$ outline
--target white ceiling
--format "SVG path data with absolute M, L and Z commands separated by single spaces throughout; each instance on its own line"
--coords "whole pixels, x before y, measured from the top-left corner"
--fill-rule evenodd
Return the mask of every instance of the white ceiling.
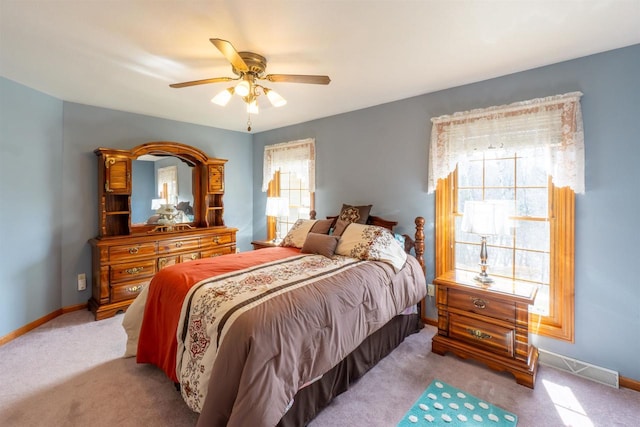
M 237 96 L 224 108 L 210 103 L 212 96 L 230 85 L 221 83 L 178 89 L 169 88 L 170 83 L 233 75 L 230 65 L 208 39 L 221 38 L 228 40 L 239 50 L 260 53 L 268 59 L 267 73 L 290 74 L 327 74 L 332 80 L 329 86 L 265 82 L 289 101 L 287 105 L 277 109 L 261 102 L 261 114 L 252 117 L 253 131 L 262 131 L 350 111 L 567 60 L 620 47 L 640 43 L 640 0 L 377 0 L 203 1 L 103 0 L 0 0 L 0 75 L 63 100 L 245 132 L 247 117 L 244 104 Z

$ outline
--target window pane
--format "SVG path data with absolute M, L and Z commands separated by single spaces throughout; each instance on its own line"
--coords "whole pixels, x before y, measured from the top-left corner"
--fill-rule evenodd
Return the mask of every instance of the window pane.
M 460 189 L 458 192 L 458 203 L 457 212 L 462 213 L 464 212 L 464 205 L 465 201 L 474 200 L 482 200 L 482 190 L 478 189 Z
M 485 186 L 490 187 L 513 187 L 515 183 L 514 168 L 514 159 L 498 159 L 496 160 L 485 160 L 485 166 L 486 170 L 485 175 Z
M 489 245 L 487 249 L 487 263 L 489 266 L 487 270 L 488 274 L 510 277 L 512 276 L 513 252 L 510 248 L 493 247 Z M 479 263 L 479 249 L 477 255 Z
M 527 280 L 542 283 L 549 283 L 549 266 L 550 262 L 548 253 L 532 252 L 530 251 L 516 250 L 516 258 L 515 273 L 516 279 Z
M 517 172 L 516 174 L 518 186 L 546 186 L 548 177 L 543 166 L 544 164 L 534 158 L 517 158 Z
M 550 246 L 549 242 L 550 238 L 550 225 L 548 221 L 533 221 L 519 220 L 514 222 L 516 225 L 515 238 L 516 236 L 516 247 L 520 249 L 528 249 L 546 252 L 550 251 Z
M 518 188 L 516 194 L 516 216 L 525 216 L 545 218 L 547 217 L 548 207 L 548 192 L 547 188 Z
M 513 188 L 493 188 L 485 190 L 485 200 L 514 200 L 515 193 Z
M 478 161 L 472 161 L 470 162 L 463 162 L 458 165 L 458 185 L 461 187 L 478 186 L 482 186 L 482 162 Z
M 480 245 L 475 245 L 462 243 L 458 243 L 455 248 L 456 266 L 457 268 L 472 271 L 479 271 L 478 263 L 480 262 L 479 253 L 480 255 Z

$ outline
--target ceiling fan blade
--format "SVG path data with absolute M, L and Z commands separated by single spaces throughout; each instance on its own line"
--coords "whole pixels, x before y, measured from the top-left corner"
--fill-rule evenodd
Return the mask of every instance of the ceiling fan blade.
M 217 77 L 215 78 L 205 79 L 180 83 L 170 84 L 170 87 L 175 88 L 180 88 L 192 86 L 212 83 L 225 82 L 231 81 L 236 79 L 228 77 Z
M 213 38 L 209 41 L 215 45 L 218 49 L 232 65 L 236 70 L 244 72 L 248 71 L 249 69 L 247 65 L 237 51 L 230 42 L 222 39 Z
M 271 74 L 262 78 L 274 82 L 284 82 L 295 83 L 318 84 L 327 85 L 331 82 L 329 76 L 317 75 L 304 75 L 282 74 Z

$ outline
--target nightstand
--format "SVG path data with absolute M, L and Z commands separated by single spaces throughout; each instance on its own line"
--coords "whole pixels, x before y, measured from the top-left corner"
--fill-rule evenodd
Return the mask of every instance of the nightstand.
M 534 302 L 538 289 L 537 285 L 494 277 L 494 282 L 487 285 L 474 281 L 475 272 L 451 271 L 433 280 L 437 287 L 436 298 L 438 314 L 438 334 L 432 339 L 432 352 L 442 355 L 449 351 L 462 358 L 469 358 L 482 362 L 494 370 L 507 371 L 514 375 L 517 383 L 533 389 L 537 372 L 538 352 L 537 348 L 529 343 L 528 306 Z
M 277 243 L 272 240 L 257 240 L 250 243 L 252 244 L 254 250 L 278 246 L 278 243 Z

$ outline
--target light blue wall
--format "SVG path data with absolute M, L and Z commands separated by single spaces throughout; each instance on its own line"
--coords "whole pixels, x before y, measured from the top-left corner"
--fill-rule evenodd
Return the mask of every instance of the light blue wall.
M 63 107 L 62 101 L 4 79 L 0 78 L 0 337 L 62 307 L 60 286 L 61 254 L 60 248 L 61 236 L 62 121 Z
M 258 134 L 254 136 L 254 176 L 260 181 L 264 145 L 311 137 L 316 138 L 317 176 L 316 208 L 320 216 L 337 213 L 342 203 L 373 203 L 372 213 L 399 221 L 399 232 L 413 232 L 413 217 L 422 215 L 427 219 L 426 236 L 426 259 L 428 280 L 433 280 L 434 262 L 434 197 L 426 193 L 428 151 L 431 127 L 429 118 L 445 114 L 575 91 L 584 92 L 581 103 L 584 121 L 586 155 L 586 193 L 576 198 L 575 344 L 534 336 L 534 343 L 544 349 L 618 371 L 624 376 L 640 381 L 640 286 L 636 266 L 640 258 L 639 233 L 634 230 L 640 208 L 640 135 L 640 44 L 629 47 L 490 80 Z M 264 215 L 265 197 L 257 181 L 254 190 L 254 238 L 265 238 Z M 437 317 L 432 299 L 428 304 L 428 317 Z

